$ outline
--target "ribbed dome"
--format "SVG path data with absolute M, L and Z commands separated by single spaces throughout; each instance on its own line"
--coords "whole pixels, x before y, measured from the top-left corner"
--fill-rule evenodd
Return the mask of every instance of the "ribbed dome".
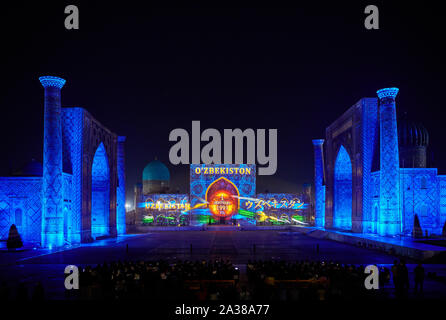
M 13 176 L 32 177 L 36 177 L 40 176 L 40 178 L 43 174 L 43 167 L 41 163 L 33 159 L 31 161 L 27 163 L 22 167 L 20 169 L 13 173 Z
M 158 160 L 155 160 L 151 162 L 144 168 L 143 173 L 143 181 L 153 180 L 164 181 L 169 181 L 170 179 L 170 174 L 168 169 L 162 162 Z
M 415 122 L 408 120 L 404 117 L 398 121 L 398 137 L 400 146 L 428 146 L 429 140 L 429 135 L 427 129 L 420 123 Z

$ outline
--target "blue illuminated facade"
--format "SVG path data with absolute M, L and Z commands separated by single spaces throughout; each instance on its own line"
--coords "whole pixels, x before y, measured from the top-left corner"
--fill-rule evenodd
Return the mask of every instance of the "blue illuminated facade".
M 398 92 L 398 88 L 386 88 L 377 91 L 380 102 L 379 114 L 380 116 L 380 205 L 379 216 L 377 217 L 378 229 L 378 234 L 383 236 L 400 234 L 402 231 L 400 204 L 400 186 L 398 139 L 396 115 L 395 98 Z
M 256 165 L 242 164 L 238 165 L 234 164 L 217 164 L 213 165 L 197 164 L 190 164 L 190 199 L 192 207 L 201 202 L 201 199 L 206 199 L 206 193 L 210 185 L 219 178 L 224 178 L 234 184 L 238 191 L 240 196 L 254 198 L 256 195 Z M 224 171 L 224 173 L 204 173 L 207 168 L 229 169 L 238 170 L 241 168 L 246 171 L 242 174 L 234 171 Z M 250 174 L 246 173 L 248 169 Z
M 42 196 L 42 229 L 41 242 L 43 246 L 53 245 L 58 246 L 63 246 L 63 221 L 64 213 L 62 191 L 63 186 L 62 173 L 62 136 L 61 113 L 61 90 L 65 83 L 65 80 L 57 77 L 47 76 L 38 78 L 44 88 L 44 140 L 43 163 Z
M 125 231 L 125 196 L 124 137 L 119 137 L 103 126 L 83 108 L 61 108 L 61 90 L 65 83 L 64 79 L 51 76 L 39 77 L 44 90 L 44 116 L 43 169 L 41 173 L 36 173 L 36 170 L 25 172 L 20 176 L 0 177 L 0 239 L 6 239 L 11 225 L 16 225 L 24 241 L 31 242 L 52 248 L 66 245 L 93 241 L 99 236 L 114 236 Z
M 350 230 L 352 227 L 352 221 L 351 217 L 352 209 L 352 166 L 350 157 L 344 147 L 342 145 L 335 160 L 334 179 L 334 206 L 333 219 L 335 228 Z
M 109 221 L 110 213 L 109 215 L 110 205 L 110 173 L 107 155 L 103 144 L 101 143 L 95 153 L 92 168 L 92 190 L 91 213 L 91 229 L 92 237 L 95 237 L 107 235 L 109 231 Z
M 118 176 L 117 201 L 117 229 L 118 235 L 125 234 L 126 230 L 126 205 L 125 207 L 126 199 L 126 194 L 125 190 L 126 186 L 125 163 L 125 145 L 126 137 L 122 136 L 118 136 L 117 164 Z
M 405 124 L 398 126 L 395 99 L 398 92 L 398 88 L 386 88 L 377 91 L 378 98 L 363 98 L 327 128 L 325 140 L 313 140 L 315 151 L 315 206 L 316 226 L 360 233 L 377 234 L 383 236 L 414 235 L 415 221 L 419 221 L 423 234 L 446 235 L 446 176 L 438 175 L 437 168 L 426 168 L 425 154 L 428 141 L 428 134 L 422 126 Z M 322 211 L 323 205 L 325 222 L 321 226 L 319 216 Z
M 303 202 L 302 198 L 310 202 L 311 186 L 306 184 L 304 195 L 285 193 L 262 193 L 256 194 L 256 166 L 251 164 L 190 164 L 190 194 L 173 193 L 168 188 L 166 193 L 160 192 L 159 186 L 153 182 L 163 182 L 169 186 L 170 174 L 167 167 L 156 159 L 150 163 L 144 168 L 142 176 L 143 184 L 151 188 L 145 188 L 140 184 L 135 185 L 135 210 L 128 212 L 128 226 L 136 232 L 147 232 L 147 227 L 156 226 L 189 226 L 196 227 L 211 224 L 235 224 L 239 226 L 266 225 L 306 225 L 311 209 L 308 203 Z
M 315 162 L 314 179 L 315 206 L 315 225 L 318 227 L 324 227 L 325 223 L 325 195 L 324 174 L 323 151 L 323 147 L 324 139 L 317 139 L 313 141 Z

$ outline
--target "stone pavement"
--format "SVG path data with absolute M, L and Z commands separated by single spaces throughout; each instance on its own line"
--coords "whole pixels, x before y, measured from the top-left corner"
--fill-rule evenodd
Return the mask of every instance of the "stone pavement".
M 384 253 L 324 239 L 316 239 L 297 232 L 271 231 L 189 231 L 182 232 L 169 231 L 162 231 L 142 235 L 126 236 L 115 239 L 106 239 L 95 243 L 55 252 L 37 249 L 18 254 L 14 253 L 0 252 L 0 281 L 6 281 L 12 287 L 23 281 L 31 288 L 37 281 L 42 281 L 46 291 L 47 298 L 64 299 L 63 274 L 65 266 L 72 264 L 79 266 L 94 265 L 100 263 L 121 260 L 155 260 L 164 259 L 173 262 L 179 259 L 186 260 L 216 259 L 218 258 L 229 259 L 243 271 L 248 260 L 261 259 L 274 259 L 288 261 L 292 261 L 305 259 L 327 261 L 332 260 L 341 263 L 369 265 L 367 264 L 383 265 L 389 267 L 397 257 Z M 446 284 L 439 281 L 426 279 L 424 296 L 428 298 L 446 298 Z M 433 271 L 442 276 L 446 276 L 446 264 L 424 264 L 426 272 Z M 416 265 L 416 261 L 406 260 L 410 273 L 410 278 L 413 287 L 413 269 Z M 388 295 L 393 296 L 393 288 L 387 288 Z M 319 244 L 319 253 L 316 249 Z M 125 246 L 129 247 L 128 253 Z

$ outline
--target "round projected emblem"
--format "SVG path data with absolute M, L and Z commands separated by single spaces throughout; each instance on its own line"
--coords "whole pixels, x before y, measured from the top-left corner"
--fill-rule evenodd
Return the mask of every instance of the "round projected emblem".
M 227 179 L 222 177 L 212 183 L 208 188 L 206 194 L 206 200 L 208 203 L 208 207 L 213 216 L 220 219 L 230 219 L 233 215 L 237 213 L 239 209 L 239 198 L 238 200 L 239 193 L 237 189 L 233 183 Z
M 231 216 L 234 212 L 237 206 L 236 199 L 231 196 L 227 191 L 219 190 L 221 191 L 214 193 L 209 202 L 209 208 L 211 213 L 219 217 L 226 217 Z

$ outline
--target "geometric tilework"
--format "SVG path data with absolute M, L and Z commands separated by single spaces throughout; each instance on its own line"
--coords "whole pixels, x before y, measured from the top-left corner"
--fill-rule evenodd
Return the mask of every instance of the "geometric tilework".
M 92 166 L 92 186 L 91 215 L 91 231 L 92 237 L 107 235 L 109 233 L 110 199 L 110 172 L 108 164 L 108 158 L 103 144 L 101 143 L 97 149 L 94 158 Z
M 396 116 L 395 99 L 398 89 L 393 87 L 377 91 L 380 102 L 379 109 L 376 98 L 362 98 L 361 103 L 353 106 L 326 129 L 327 143 L 326 141 L 327 161 L 319 171 L 317 163 L 324 158 L 315 151 L 315 176 L 316 216 L 319 211 L 317 207 L 318 185 L 322 179 L 324 170 L 327 187 L 327 209 L 328 219 L 335 219 L 331 225 L 338 227 L 343 224 L 336 215 L 340 208 L 350 203 L 350 189 L 348 183 L 342 183 L 348 180 L 349 165 L 339 159 L 343 146 L 354 161 L 351 162 L 353 169 L 353 187 L 358 191 L 353 194 L 353 204 L 357 206 L 353 213 L 353 228 L 356 232 L 373 233 L 383 235 L 412 234 L 415 214 L 418 218 L 423 232 L 427 231 L 430 234 L 441 234 L 446 231 L 446 176 L 438 175 L 436 168 L 399 168 L 399 151 Z M 353 143 L 348 138 L 348 120 L 355 126 L 352 131 Z M 362 228 L 355 228 L 355 222 L 362 223 Z M 338 155 L 333 154 L 341 144 Z M 361 113 L 354 112 L 361 109 Z M 358 147 L 358 133 L 360 133 Z M 339 202 L 339 199 L 348 200 Z
M 372 211 L 372 204 L 371 179 L 373 157 L 376 146 L 376 140 L 378 129 L 378 107 L 376 98 L 363 98 L 362 117 L 361 144 L 362 168 L 362 191 L 363 233 L 371 233 L 376 232 L 376 227 L 374 224 L 376 213 L 375 207 Z
M 118 137 L 94 119 L 88 112 L 81 108 L 61 108 L 61 99 L 60 92 L 66 80 L 49 76 L 38 78 L 45 89 L 44 108 L 44 132 L 43 177 L 0 177 L 0 239 L 7 237 L 10 225 L 16 223 L 23 240 L 49 245 L 58 246 L 67 243 L 77 243 L 91 241 L 92 199 L 92 174 L 107 176 L 109 185 L 101 196 L 105 196 L 104 201 L 108 202 L 109 215 L 106 217 L 110 225 L 108 232 L 111 236 L 116 235 L 116 209 L 117 191 L 120 196 L 122 210 L 118 218 L 125 221 L 125 172 L 123 154 L 121 154 L 120 187 L 118 187 L 117 146 Z M 92 173 L 93 157 L 96 150 L 101 143 L 101 149 L 108 155 L 107 166 L 100 166 L 108 169 L 101 173 Z
M 62 186 L 63 182 L 62 173 L 62 140 L 61 117 L 61 98 L 60 93 L 61 87 L 57 86 L 46 86 L 49 84 L 41 79 L 45 89 L 44 108 L 44 140 L 43 163 L 42 194 L 42 246 L 61 246 L 64 244 L 63 239 L 63 205 Z
M 442 215 L 441 208 L 441 189 L 439 190 L 443 176 L 437 176 L 437 168 L 400 168 L 400 191 L 402 218 L 402 227 L 404 235 L 411 235 L 413 231 L 414 221 L 415 214 L 418 216 L 421 228 L 423 233 L 427 230 L 429 234 L 441 234 L 446 218 L 446 213 Z M 371 185 L 372 207 L 379 206 L 380 171 L 372 173 Z M 444 191 L 443 201 L 446 201 L 446 191 Z
M 380 209 L 378 227 L 378 234 L 385 236 L 393 236 L 401 233 L 400 204 L 399 154 L 395 103 L 394 99 L 397 91 L 392 88 L 387 90 L 383 89 L 378 92 L 385 97 L 380 99 Z
M 313 140 L 314 154 L 314 175 L 315 197 L 315 225 L 318 227 L 325 227 L 325 186 L 323 186 L 323 150 L 323 139 Z
M 117 164 L 118 176 L 117 201 L 117 230 L 118 234 L 124 234 L 126 230 L 125 219 L 126 210 L 125 205 L 126 200 L 125 189 L 126 180 L 125 175 L 125 151 L 124 147 L 125 141 L 125 136 L 118 136 Z
M 93 216 L 95 208 L 93 193 L 92 179 L 93 175 L 93 163 L 97 150 L 103 149 L 106 155 L 109 174 L 108 184 L 109 186 L 108 190 L 100 195 L 106 197 L 109 204 L 108 217 L 103 216 L 106 220 L 108 227 L 108 231 L 100 231 L 114 237 L 117 235 L 117 191 L 118 185 L 117 154 L 118 136 L 110 131 L 94 118 L 91 114 L 84 110 L 82 133 L 82 174 L 82 182 L 81 195 L 82 199 L 81 222 L 81 242 L 89 242 L 94 240 L 92 233 L 92 228 L 95 221 Z
M 417 215 L 423 232 L 426 230 L 430 233 L 438 233 L 441 226 L 441 221 L 438 203 L 438 188 L 437 169 L 433 168 L 400 168 L 402 206 L 403 214 L 403 230 L 404 234 L 411 234 L 413 227 L 415 213 Z
M 350 157 L 345 148 L 341 146 L 335 161 L 334 178 L 334 200 L 333 223 L 333 227 L 346 230 L 351 230 L 352 226 L 352 165 Z
M 23 213 L 22 226 L 18 226 L 18 230 L 24 241 L 40 242 L 41 230 L 41 207 L 42 209 L 41 195 L 42 177 L 0 177 L 0 239 L 7 239 L 10 226 L 17 223 L 15 213 L 19 208 Z
M 446 223 L 446 176 L 444 175 L 439 175 L 438 177 L 438 181 L 439 199 L 438 199 L 440 215 L 440 228 L 442 228 L 442 231 Z
M 242 164 L 238 165 L 230 164 L 217 164 L 211 165 L 215 168 L 228 167 L 233 167 L 238 166 L 251 169 L 251 174 L 244 174 L 237 173 L 231 174 L 227 173 L 223 174 L 197 174 L 194 168 L 201 167 L 203 172 L 203 168 L 204 164 L 197 165 L 191 164 L 189 169 L 190 173 L 190 203 L 192 207 L 201 202 L 200 199 L 205 199 L 206 197 L 207 188 L 213 183 L 216 178 L 224 177 L 231 180 L 243 197 L 255 197 L 256 193 L 256 166 L 248 164 Z
M 83 108 L 62 108 L 62 121 L 63 151 L 64 169 L 68 172 L 72 172 L 71 218 L 71 233 L 69 236 L 71 242 L 80 243 L 81 222 L 81 214 L 82 200 L 81 196 L 82 180 L 82 140 L 83 112 Z

